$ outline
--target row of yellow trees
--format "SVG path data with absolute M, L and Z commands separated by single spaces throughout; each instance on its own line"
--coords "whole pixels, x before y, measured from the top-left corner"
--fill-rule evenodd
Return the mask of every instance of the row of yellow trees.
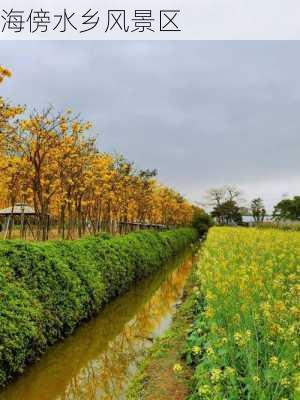
M 41 112 L 35 111 L 30 114 L 22 107 L 9 105 L 0 96 L 0 150 L 1 154 L 0 165 L 0 206 L 14 205 L 20 202 L 33 205 L 38 217 L 37 232 L 38 239 L 47 239 L 49 228 L 49 214 L 57 224 L 61 237 L 72 238 L 75 231 L 80 237 L 88 229 L 95 233 L 99 232 L 104 223 L 111 229 L 121 221 L 132 221 L 173 225 L 189 224 L 196 209 L 179 194 L 170 188 L 160 185 L 155 178 L 156 171 L 144 170 L 137 170 L 133 164 L 119 156 L 99 152 L 96 147 L 95 140 L 90 133 L 91 123 L 82 121 L 70 111 L 56 113 L 50 108 Z M 0 67 L 0 82 L 11 75 L 7 69 Z

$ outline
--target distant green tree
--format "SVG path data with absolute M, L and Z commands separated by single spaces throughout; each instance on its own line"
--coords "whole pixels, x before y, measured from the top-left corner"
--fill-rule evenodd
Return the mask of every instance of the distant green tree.
M 257 199 L 253 199 L 251 203 L 251 210 L 253 218 L 256 223 L 260 223 L 263 222 L 264 219 L 266 214 L 266 210 L 262 200 L 261 198 L 255 198 Z
M 213 226 L 213 221 L 212 217 L 208 214 L 204 212 L 203 212 L 196 215 L 193 222 L 193 227 L 197 229 L 198 232 L 200 237 L 206 234 L 209 229 L 209 228 Z
M 220 204 L 215 206 L 211 214 L 211 215 L 217 219 L 218 223 L 225 225 L 235 224 L 239 225 L 242 224 L 242 217 L 240 209 L 235 200 L 230 199 Z
M 294 196 L 294 198 L 292 199 L 286 199 L 282 200 L 274 207 L 273 218 L 277 220 L 290 220 L 294 221 L 296 220 L 300 220 L 300 196 Z

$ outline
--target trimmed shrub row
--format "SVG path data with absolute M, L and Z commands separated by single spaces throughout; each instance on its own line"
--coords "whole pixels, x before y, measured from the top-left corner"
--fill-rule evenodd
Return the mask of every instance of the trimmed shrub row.
M 113 238 L 107 235 L 74 241 L 58 241 L 42 243 L 14 242 L 0 242 L 0 385 L 4 385 L 14 374 L 21 372 L 27 363 L 35 360 L 54 342 L 71 333 L 79 322 L 89 318 L 97 312 L 106 302 L 128 289 L 133 282 L 142 278 L 155 271 L 174 255 L 197 239 L 197 231 L 188 227 L 159 233 L 151 231 L 135 233 Z

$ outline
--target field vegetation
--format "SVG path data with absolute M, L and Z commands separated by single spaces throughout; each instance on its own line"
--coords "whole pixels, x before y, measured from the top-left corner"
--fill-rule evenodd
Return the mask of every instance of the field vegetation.
M 193 326 L 187 338 L 186 359 L 195 369 L 190 400 L 210 399 L 219 400 L 229 399 L 234 400 L 248 399 L 267 400 L 291 400 L 300 398 L 300 376 L 299 372 L 300 362 L 299 342 L 300 318 L 299 300 L 300 290 L 299 278 L 300 266 L 300 236 L 298 232 L 268 229 L 217 227 L 210 230 L 207 240 L 202 249 L 197 271 L 198 281 L 198 298 Z

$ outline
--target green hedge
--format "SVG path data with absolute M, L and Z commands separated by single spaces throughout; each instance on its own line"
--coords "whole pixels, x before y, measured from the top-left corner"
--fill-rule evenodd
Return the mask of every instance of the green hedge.
M 109 300 L 128 289 L 133 282 L 146 276 L 156 270 L 175 254 L 197 239 L 197 234 L 194 229 L 184 228 L 175 230 L 162 232 L 145 231 L 113 238 L 106 235 L 74 241 L 58 241 L 42 243 L 32 243 L 17 241 L 0 241 L 0 385 L 4 385 L 15 373 L 21 372 L 26 364 L 36 359 L 46 348 L 57 340 L 71 333 L 79 322 L 91 317 Z

